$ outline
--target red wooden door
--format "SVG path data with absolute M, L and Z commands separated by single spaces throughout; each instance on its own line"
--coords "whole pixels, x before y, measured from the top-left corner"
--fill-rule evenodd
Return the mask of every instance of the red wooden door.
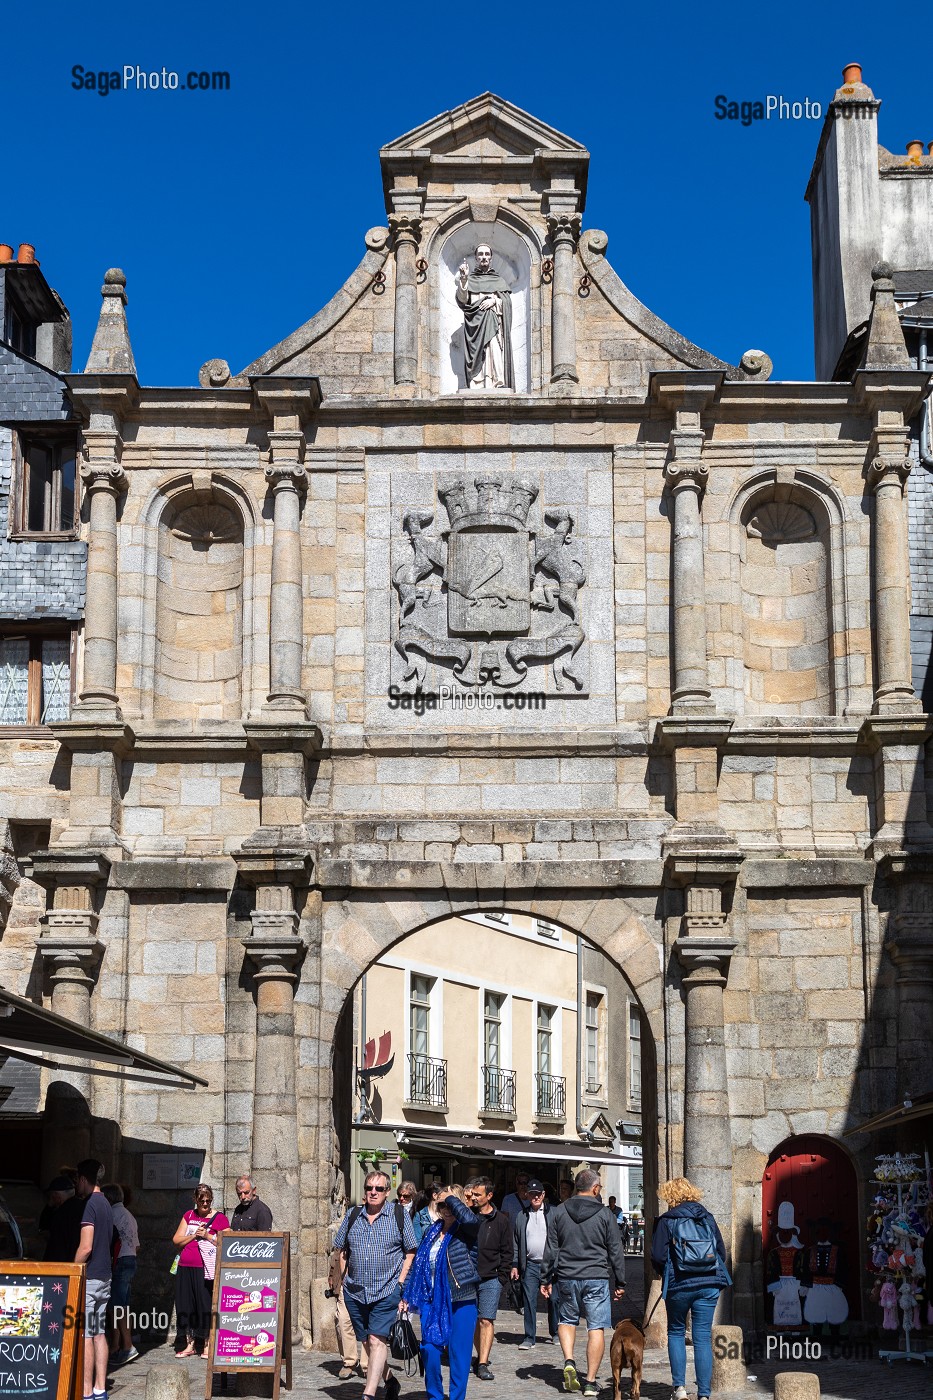
M 816 1136 L 801 1136 L 788 1139 L 776 1148 L 769 1159 L 762 1181 L 762 1241 L 764 1258 L 776 1243 L 778 1208 L 782 1201 L 791 1201 L 801 1243 L 806 1248 L 816 1240 L 813 1222 L 825 1216 L 835 1223 L 834 1241 L 840 1245 L 840 1269 L 837 1281 L 848 1299 L 850 1320 L 861 1318 L 861 1281 L 860 1277 L 858 1197 L 855 1171 L 844 1151 L 830 1140 Z

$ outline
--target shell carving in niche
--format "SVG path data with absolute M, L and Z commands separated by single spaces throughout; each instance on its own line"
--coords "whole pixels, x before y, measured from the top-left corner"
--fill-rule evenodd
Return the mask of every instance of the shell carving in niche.
M 812 515 L 802 507 L 791 502 L 770 501 L 759 507 L 749 519 L 746 529 L 749 537 L 760 538 L 766 545 L 776 545 L 784 543 L 795 543 L 812 538 L 817 534 L 816 523 Z
M 188 507 L 179 512 L 170 529 L 175 537 L 197 544 L 209 546 L 213 544 L 230 542 L 238 539 L 240 534 L 239 522 L 234 514 L 221 504 L 212 502 Z

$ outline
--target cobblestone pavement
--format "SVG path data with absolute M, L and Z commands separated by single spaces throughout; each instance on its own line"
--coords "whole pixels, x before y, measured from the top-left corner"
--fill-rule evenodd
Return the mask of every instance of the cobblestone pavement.
M 898 1363 L 891 1366 L 875 1359 L 769 1364 L 749 1367 L 755 1377 L 744 1391 L 730 1393 L 729 1400 L 757 1400 L 773 1394 L 773 1376 L 777 1370 L 812 1370 L 819 1375 L 823 1400 L 933 1400 L 933 1359 L 929 1365 Z M 559 1348 L 540 1345 L 532 1352 L 518 1350 L 522 1330 L 512 1314 L 499 1315 L 503 1323 L 492 1358 L 495 1384 L 471 1380 L 468 1400 L 551 1400 L 562 1393 Z M 341 1365 L 339 1357 L 312 1352 L 296 1353 L 293 1395 L 300 1397 L 322 1396 L 332 1400 L 361 1400 L 362 1386 L 360 1379 L 342 1382 L 336 1377 Z M 145 1353 L 137 1361 L 113 1374 L 109 1392 L 113 1400 L 144 1400 L 146 1372 L 153 1361 L 166 1361 L 189 1370 L 192 1400 L 204 1395 L 205 1365 L 202 1360 L 176 1361 L 171 1348 L 164 1344 Z M 646 1355 L 642 1400 L 670 1400 L 670 1375 L 664 1351 L 649 1351 Z M 410 1381 L 401 1376 L 402 1400 L 421 1400 L 425 1393 L 420 1379 Z M 243 1380 L 237 1393 L 231 1381 L 230 1395 L 267 1395 L 272 1392 L 253 1381 L 247 1391 Z M 607 1357 L 599 1376 L 604 1400 L 611 1400 L 612 1390 Z M 583 1357 L 582 1337 L 578 1336 L 578 1362 Z M 625 1377 L 621 1394 L 627 1397 L 630 1390 Z M 692 1365 L 688 1358 L 688 1379 L 692 1377 Z

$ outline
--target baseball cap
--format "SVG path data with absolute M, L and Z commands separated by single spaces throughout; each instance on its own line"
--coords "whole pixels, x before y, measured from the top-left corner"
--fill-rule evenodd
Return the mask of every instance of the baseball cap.
M 529 1180 L 526 1189 L 528 1194 L 543 1193 L 545 1192 L 545 1188 L 542 1182 L 533 1178 Z

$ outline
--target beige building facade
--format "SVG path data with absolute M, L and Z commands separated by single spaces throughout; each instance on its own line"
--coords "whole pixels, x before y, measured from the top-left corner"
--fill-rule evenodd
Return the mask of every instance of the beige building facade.
M 642 1204 L 640 1013 L 621 972 L 596 949 L 555 924 L 502 910 L 443 920 L 402 940 L 362 978 L 355 996 L 357 1110 L 354 1115 L 352 1199 L 360 1201 L 364 1171 L 379 1163 L 389 1171 L 394 1185 L 407 1178 L 420 1188 L 435 1180 L 463 1182 L 476 1173 L 489 1175 L 503 1196 L 521 1171 L 541 1177 L 557 1197 L 558 1183 L 586 1163 L 600 1166 L 605 1195 L 615 1195 L 622 1210 Z
M 762 351 L 720 360 L 685 340 L 637 301 L 607 259 L 608 235 L 584 224 L 589 156 L 580 143 L 488 93 L 382 148 L 386 224 L 367 231 L 358 269 L 320 312 L 238 374 L 211 359 L 194 389 L 145 388 L 131 355 L 123 274 L 106 274 L 100 323 L 86 370 L 63 379 L 80 420 L 82 535 L 88 542 L 87 594 L 69 719 L 0 733 L 4 892 L 0 976 L 10 989 L 203 1075 L 209 1087 L 195 1092 L 46 1072 L 22 1112 L 41 1133 L 42 1174 L 93 1146 L 136 1191 L 153 1287 L 165 1287 L 171 1225 L 185 1196 L 145 1176 L 147 1158 L 202 1154 L 202 1172 L 229 1204 L 234 1176 L 250 1167 L 294 1244 L 303 1337 L 322 1342 L 328 1241 L 350 1193 L 359 979 L 368 977 L 367 1029 L 378 1035 L 411 996 L 411 961 L 443 983 L 458 1020 L 442 1027 L 478 1056 L 451 1110 L 478 1129 L 480 994 L 432 951 L 476 914 L 543 921 L 599 950 L 639 1010 L 646 1213 L 654 1217 L 656 1181 L 684 1172 L 701 1183 L 731 1250 L 735 1320 L 764 1325 L 762 1180 L 771 1162 L 819 1143 L 841 1159 L 849 1215 L 860 1210 L 874 1141 L 848 1132 L 896 1097 L 924 1089 L 933 1027 L 933 847 L 926 760 L 931 724 L 911 686 L 907 506 L 927 376 L 909 362 L 885 270 L 874 275 L 863 357 L 845 381 L 776 384 Z M 466 387 L 469 346 L 487 333 L 509 340 L 504 386 Z M 481 981 L 516 998 L 511 1047 L 530 1058 L 539 963 L 534 977 Z M 515 1131 L 534 1138 L 529 1058 L 520 1068 Z M 384 1083 L 384 1110 L 411 1130 L 402 1077 Z M 568 1079 L 568 971 L 552 984 Z M 477 323 L 473 331 L 455 287 L 462 265 Z M 840 90 L 827 120 L 843 122 L 853 97 Z M 492 282 L 476 269 L 478 246 L 492 249 Z

